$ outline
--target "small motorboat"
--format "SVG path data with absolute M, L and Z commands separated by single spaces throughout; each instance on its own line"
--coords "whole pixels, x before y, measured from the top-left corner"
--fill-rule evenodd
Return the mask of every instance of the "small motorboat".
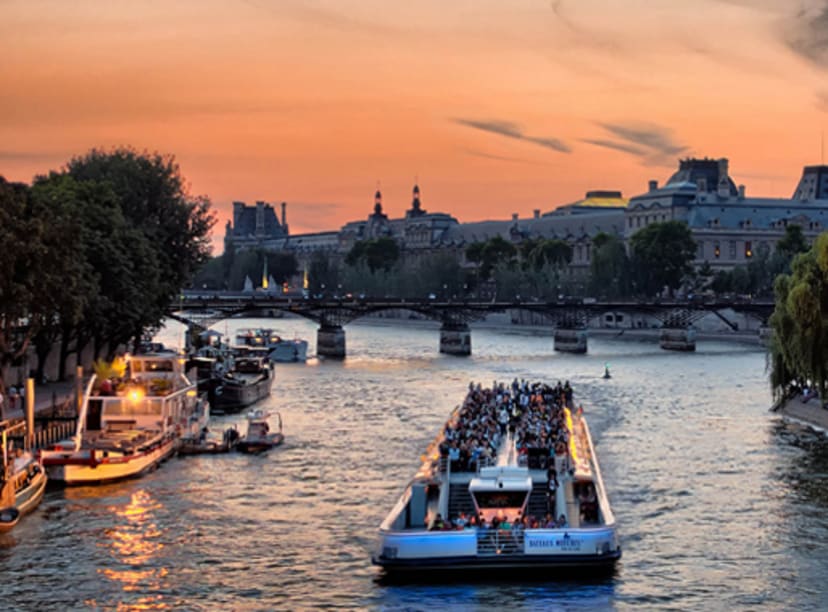
M 40 503 L 44 495 L 48 479 L 42 465 L 31 451 L 20 447 L 14 448 L 12 440 L 26 435 L 26 422 L 11 424 L 4 420 L 0 425 L 0 476 L 0 533 L 12 530 L 20 519 L 34 510 Z
M 278 419 L 278 431 L 271 432 L 268 420 L 271 414 L 261 409 L 258 409 L 247 413 L 247 432 L 238 442 L 236 446 L 237 450 L 244 453 L 252 454 L 264 452 L 282 443 L 284 439 L 282 431 L 282 420 L 279 412 L 275 413 Z
M 20 512 L 17 508 L 11 507 L 0 510 L 0 533 L 8 532 L 17 524 L 20 518 Z

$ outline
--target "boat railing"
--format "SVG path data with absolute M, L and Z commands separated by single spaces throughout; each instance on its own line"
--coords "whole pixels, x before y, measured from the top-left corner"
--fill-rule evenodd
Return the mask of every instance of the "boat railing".
M 602 511 L 605 524 L 613 524 L 615 521 L 604 487 L 603 480 L 598 461 L 593 450 L 593 444 L 589 428 L 585 419 L 581 418 L 580 422 L 590 450 L 591 460 L 595 476 L 593 480 L 595 484 L 600 507 Z
M 490 528 L 477 528 L 477 552 L 478 556 L 500 556 L 524 554 L 524 531 L 521 529 L 515 530 L 507 529 L 509 530 Z

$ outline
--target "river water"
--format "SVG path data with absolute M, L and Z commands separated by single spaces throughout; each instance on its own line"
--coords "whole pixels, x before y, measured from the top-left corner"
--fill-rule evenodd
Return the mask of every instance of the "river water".
M 699 342 L 696 354 L 662 352 L 654 342 L 592 337 L 586 357 L 554 353 L 549 331 L 473 328 L 471 358 L 439 355 L 437 327 L 353 323 L 346 328 L 349 358 L 342 362 L 320 361 L 279 365 L 269 408 L 282 413 L 286 444 L 262 456 L 229 455 L 176 458 L 142 479 L 107 486 L 49 490 L 40 509 L 0 539 L 0 602 L 9 610 L 132 609 L 242 610 L 346 608 L 395 610 L 584 609 L 825 609 L 828 604 L 828 443 L 822 436 L 771 415 L 764 352 L 756 347 L 720 342 Z M 570 380 L 589 420 L 609 496 L 620 527 L 624 555 L 613 576 L 597 579 L 475 581 L 473 577 L 433 583 L 388 583 L 370 562 L 375 530 L 419 465 L 419 457 L 473 381 L 511 380 L 516 377 L 544 381 Z M 233 321 L 218 331 L 257 324 L 309 339 L 313 354 L 317 327 L 300 319 Z M 216 419 L 216 429 L 243 421 L 233 415 Z M 612 380 L 601 379 L 605 362 L 611 364 Z

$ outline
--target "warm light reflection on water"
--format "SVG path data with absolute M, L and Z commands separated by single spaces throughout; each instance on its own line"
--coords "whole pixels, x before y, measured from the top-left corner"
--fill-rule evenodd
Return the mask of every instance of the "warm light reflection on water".
M 654 344 L 591 338 L 587 356 L 554 354 L 549 333 L 474 329 L 472 358 L 439 356 L 437 326 L 402 328 L 348 325 L 346 363 L 311 361 L 306 365 L 282 364 L 275 369 L 274 395 L 264 406 L 284 416 L 285 445 L 258 458 L 235 454 L 174 459 L 143 479 L 104 486 L 49 491 L 41 508 L 14 529 L 14 545 L 0 549 L 0 573 L 17 577 L 0 585 L 2 601 L 27 602 L 35 609 L 127 609 L 248 610 L 341 608 L 433 610 L 546 609 L 827 609 L 828 595 L 828 444 L 824 437 L 782 422 L 767 410 L 770 402 L 762 352 L 755 347 L 701 342 L 696 354 L 665 353 Z M 586 413 L 625 553 L 614 577 L 603 580 L 454 580 L 431 584 L 384 583 L 369 561 L 375 530 L 420 465 L 420 458 L 472 380 L 487 383 L 516 377 L 553 382 L 570 379 Z M 240 326 L 267 325 L 316 343 L 316 327 L 308 322 L 284 320 L 230 322 Z M 216 419 L 215 429 L 243 421 L 238 415 Z M 604 364 L 611 361 L 613 378 L 603 381 Z
M 128 504 L 122 505 L 114 505 L 107 507 L 116 517 L 114 526 L 105 530 L 106 539 L 101 545 L 107 545 L 111 553 L 115 567 L 98 568 L 99 574 L 114 582 L 119 583 L 125 592 L 138 592 L 157 591 L 162 587 L 169 572 L 165 567 L 152 567 L 152 563 L 165 546 L 160 540 L 162 533 L 155 523 L 155 514 L 162 506 L 147 490 L 142 489 L 132 493 Z M 140 597 L 128 603 L 119 603 L 119 609 L 164 609 L 169 607 L 160 596 Z

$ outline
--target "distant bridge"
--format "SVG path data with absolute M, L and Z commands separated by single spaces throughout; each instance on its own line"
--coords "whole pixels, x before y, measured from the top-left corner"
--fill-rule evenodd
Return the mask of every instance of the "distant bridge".
M 440 352 L 468 356 L 471 352 L 471 339 L 469 323 L 485 319 L 490 314 L 511 311 L 524 311 L 539 314 L 555 329 L 555 350 L 585 352 L 587 345 L 586 325 L 590 319 L 609 313 L 622 313 L 648 315 L 661 322 L 662 336 L 661 346 L 668 349 L 691 350 L 695 348 L 693 324 L 712 312 L 732 329 L 739 328 L 723 314 L 730 311 L 753 317 L 764 325 L 773 312 L 774 304 L 772 300 L 696 300 L 606 301 L 570 298 L 548 302 L 516 300 L 507 301 L 383 298 L 331 298 L 315 299 L 258 292 L 221 292 L 185 291 L 169 316 L 185 323 L 206 328 L 228 317 L 239 316 L 274 317 L 290 313 L 319 323 L 317 354 L 330 357 L 345 357 L 345 325 L 357 319 L 385 311 L 408 310 L 440 323 Z M 191 317 L 187 314 L 203 313 L 207 316 Z

